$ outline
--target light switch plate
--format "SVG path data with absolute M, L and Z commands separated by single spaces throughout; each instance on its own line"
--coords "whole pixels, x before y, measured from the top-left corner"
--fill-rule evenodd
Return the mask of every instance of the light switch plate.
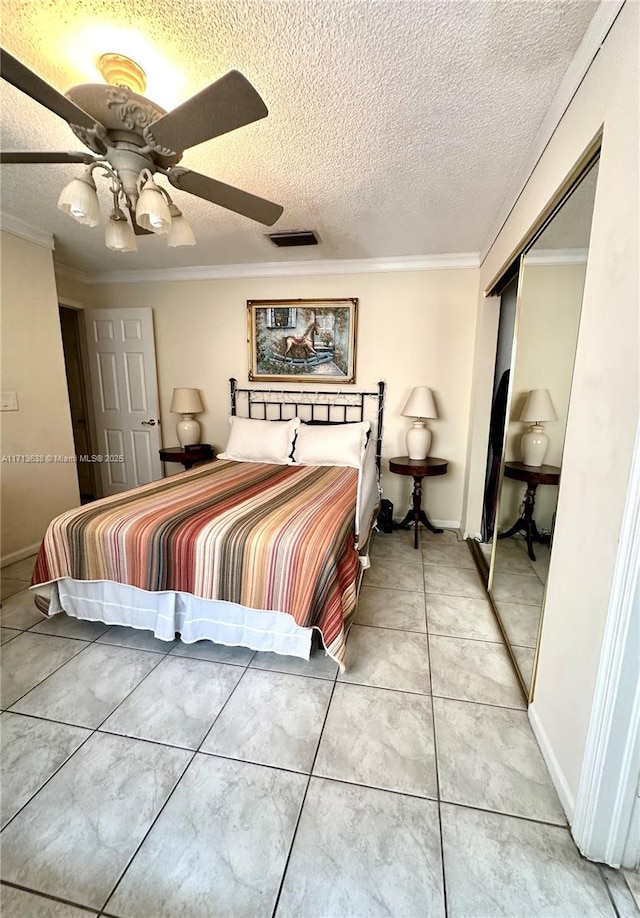
M 17 395 L 16 391 L 10 390 L 2 390 L 0 398 L 0 410 L 5 411 L 17 411 L 18 409 Z

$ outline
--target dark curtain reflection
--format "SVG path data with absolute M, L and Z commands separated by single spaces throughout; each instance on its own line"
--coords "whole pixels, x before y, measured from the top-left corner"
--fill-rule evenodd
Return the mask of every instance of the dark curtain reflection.
M 492 407 L 490 425 L 486 481 L 484 499 L 482 525 L 482 539 L 484 543 L 492 539 L 494 531 L 499 488 L 499 481 L 506 417 L 510 370 L 506 370 L 503 374 L 496 390 Z

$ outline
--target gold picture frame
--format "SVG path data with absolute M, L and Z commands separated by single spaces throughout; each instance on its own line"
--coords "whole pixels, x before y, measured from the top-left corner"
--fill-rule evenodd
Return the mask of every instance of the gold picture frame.
M 355 383 L 356 374 L 357 298 L 338 299 L 247 300 L 249 363 L 248 379 L 257 382 L 279 381 L 302 382 L 312 380 L 323 383 Z

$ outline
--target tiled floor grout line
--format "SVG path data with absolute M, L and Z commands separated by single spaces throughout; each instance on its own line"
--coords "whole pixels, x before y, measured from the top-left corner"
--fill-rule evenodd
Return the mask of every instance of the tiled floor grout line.
M 396 632 L 425 635 L 427 633 L 435 637 L 445 637 L 456 638 L 461 640 L 485 643 L 503 644 L 504 642 L 499 637 L 491 638 L 466 637 L 435 631 L 424 632 L 411 629 L 395 628 L 388 625 L 377 625 L 373 623 L 360 621 L 355 621 L 353 626 L 360 627 L 367 627 L 376 628 L 380 630 L 390 630 Z M 513 646 L 520 646 L 530 650 L 526 645 L 519 644 Z
M 88 730 L 88 734 L 85 738 L 44 782 L 29 798 L 11 818 L 7 822 L 0 831 L 0 834 L 6 830 L 9 826 L 17 817 L 42 791 L 58 773 L 92 737 L 96 731 L 90 728 L 80 728 Z M 26 715 L 19 715 L 16 711 L 14 716 L 28 716 Z M 73 727 L 78 725 L 69 725 Z
M 612 891 L 605 875 L 602 865 L 598 864 L 597 866 L 599 875 L 604 886 L 609 900 L 616 918 L 621 918 L 619 910 Z
M 94 909 L 85 905 L 81 905 L 71 900 L 65 899 L 48 894 L 32 888 L 21 885 L 12 881 L 1 880 L 0 885 L 20 890 L 46 899 L 50 901 L 61 903 L 72 907 L 92 915 L 99 915 L 99 910 Z
M 107 896 L 102 906 L 98 911 L 101 913 L 105 912 L 108 903 L 113 896 L 128 870 L 171 799 L 206 739 L 248 670 L 252 657 L 244 668 L 243 672 L 219 711 L 210 727 L 206 732 L 197 749 L 193 750 L 186 765 L 168 796 L 152 821 L 133 854 L 124 867 L 113 887 Z M 182 749 L 184 747 L 170 747 Z
M 429 683 L 431 702 L 434 760 L 438 816 L 438 827 L 440 843 L 442 886 L 444 914 L 446 918 L 449 913 L 443 835 L 441 798 L 436 725 L 430 647 L 428 606 L 425 593 L 425 624 L 427 636 L 427 657 L 429 676 Z
M 186 764 L 179 776 L 170 792 L 136 848 L 134 852 L 125 865 L 111 890 L 108 894 L 102 906 L 97 909 L 98 913 L 103 913 L 106 909 L 108 903 L 115 893 L 123 878 L 139 852 L 175 792 L 183 779 L 185 774 L 197 755 L 197 751 L 193 751 Z
M 488 813 L 505 818 L 518 820 L 535 825 L 540 825 L 566 832 L 570 831 L 569 825 L 550 822 L 549 821 L 501 811 L 470 804 L 446 800 L 442 802 L 450 806 L 481 813 Z
M 316 749 L 310 767 L 307 782 L 305 787 L 292 837 L 275 900 L 271 918 L 276 918 L 278 908 L 280 899 L 296 838 L 308 792 L 323 735 L 337 684 L 337 677 L 333 684 L 331 692 L 316 746 Z
M 227 706 L 248 672 L 253 658 L 251 657 L 244 669 L 242 674 L 224 702 L 196 749 L 195 752 L 199 753 L 218 720 Z
M 80 643 L 85 643 L 85 647 L 72 657 L 66 660 L 55 669 L 44 677 L 20 696 L 20 697 L 14 700 L 9 707 L 5 709 L 7 711 L 11 713 L 20 713 L 9 710 L 16 704 L 32 691 L 41 685 L 50 677 L 62 669 L 65 665 L 78 656 L 87 649 L 91 642 L 87 642 L 77 641 Z M 44 637 L 55 637 L 51 635 L 41 635 Z M 64 638 L 63 640 L 73 640 Z

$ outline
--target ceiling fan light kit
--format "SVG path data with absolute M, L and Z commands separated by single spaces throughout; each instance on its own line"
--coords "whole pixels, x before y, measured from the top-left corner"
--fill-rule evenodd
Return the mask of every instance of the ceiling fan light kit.
M 171 227 L 168 236 L 167 243 L 168 247 L 188 246 L 196 245 L 196 241 L 191 227 L 189 223 L 175 204 L 172 203 L 169 208 L 171 216 Z
M 0 153 L 0 163 L 85 163 L 84 172 L 63 189 L 58 202 L 59 209 L 83 225 L 94 227 L 100 222 L 100 209 L 93 172 L 98 167 L 110 181 L 115 204 L 106 226 L 105 245 L 117 252 L 137 251 L 135 235 L 153 234 L 166 236 L 169 247 L 195 245 L 195 238 L 189 223 L 164 189 L 153 180 L 157 172 L 166 176 L 172 186 L 269 226 L 280 218 L 283 207 L 178 165 L 184 150 L 265 117 L 269 111 L 251 83 L 234 69 L 168 113 L 140 94 L 146 86 L 144 71 L 128 57 L 112 53 L 102 55 L 98 64 L 109 85 L 82 84 L 63 95 L 4 50 L 0 55 L 0 76 L 67 122 L 78 139 L 93 152 L 45 153 L 26 151 Z
M 74 178 L 62 191 L 58 200 L 58 208 L 81 224 L 91 227 L 98 225 L 100 217 L 100 208 L 94 179 L 90 167 L 85 167 L 81 176 Z
M 137 244 L 134 233 L 124 214 L 119 208 L 115 208 L 108 220 L 105 232 L 105 243 L 108 248 L 116 252 L 122 252 L 137 251 Z
M 138 181 L 139 196 L 136 204 L 135 215 L 138 225 L 151 232 L 161 235 L 168 234 L 171 228 L 172 220 L 169 205 L 163 196 L 160 189 L 153 180 L 150 172 L 145 169 L 140 174 Z

